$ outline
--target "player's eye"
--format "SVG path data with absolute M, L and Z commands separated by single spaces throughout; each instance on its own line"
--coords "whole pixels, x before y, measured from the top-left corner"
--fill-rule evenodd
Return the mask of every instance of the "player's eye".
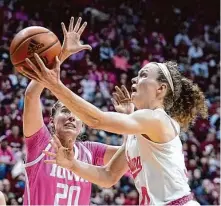
M 65 108 L 60 111 L 63 113 L 69 113 L 71 112 L 67 109 Z
M 146 72 L 142 72 L 141 74 L 140 72 L 140 77 L 147 77 L 148 76 Z

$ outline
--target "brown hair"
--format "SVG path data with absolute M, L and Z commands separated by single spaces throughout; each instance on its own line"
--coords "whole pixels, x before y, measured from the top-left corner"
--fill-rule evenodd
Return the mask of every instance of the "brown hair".
M 194 122 L 194 121 L 198 115 L 206 119 L 208 115 L 208 109 L 206 104 L 204 95 L 200 88 L 190 80 L 181 75 L 179 71 L 178 72 L 178 67 L 177 62 L 169 61 L 164 63 L 168 69 L 172 78 L 173 83 L 174 87 L 174 92 L 173 94 L 166 78 L 159 68 L 159 75 L 157 80 L 168 84 L 168 88 L 167 93 L 164 99 L 164 103 L 165 109 L 171 116 L 179 122 L 182 128 L 187 129 L 189 124 Z
M 55 103 L 52 107 L 50 116 L 51 116 L 53 119 L 58 109 L 62 107 L 64 105 L 59 101 L 55 102 Z

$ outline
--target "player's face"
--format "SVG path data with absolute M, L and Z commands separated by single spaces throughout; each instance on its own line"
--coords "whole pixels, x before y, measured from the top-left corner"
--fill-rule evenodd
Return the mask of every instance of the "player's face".
M 160 85 L 160 84 L 157 80 L 159 68 L 155 64 L 151 63 L 149 63 L 143 67 L 139 72 L 137 77 L 132 79 L 132 92 L 131 96 L 132 100 L 136 107 L 136 108 L 141 109 L 147 108 L 152 109 L 156 104 L 156 102 Z
M 56 112 L 55 116 L 53 120 L 55 131 L 59 138 L 60 137 L 68 137 L 73 136 L 73 140 L 74 139 L 78 136 L 80 132 L 79 128 L 79 124 L 77 129 L 77 126 L 76 121 L 77 117 L 71 113 L 65 106 L 61 106 Z M 82 128 L 82 124 L 80 121 L 80 129 Z

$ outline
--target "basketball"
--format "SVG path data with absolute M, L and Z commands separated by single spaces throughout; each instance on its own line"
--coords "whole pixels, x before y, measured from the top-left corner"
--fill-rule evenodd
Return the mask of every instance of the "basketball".
M 59 56 L 61 50 L 61 45 L 59 40 L 55 34 L 46 28 L 38 26 L 32 26 L 24 29 L 17 33 L 11 43 L 10 48 L 10 55 L 11 61 L 14 66 L 18 71 L 20 67 L 25 67 L 30 69 L 30 68 L 27 63 L 26 65 L 25 59 L 28 58 L 35 63 L 34 53 L 37 53 L 41 58 L 45 64 L 48 68 L 52 68 L 56 56 Z

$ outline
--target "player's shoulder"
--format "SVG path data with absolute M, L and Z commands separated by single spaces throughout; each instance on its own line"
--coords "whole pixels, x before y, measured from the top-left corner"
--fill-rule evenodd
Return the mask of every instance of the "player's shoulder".
M 167 115 L 168 116 L 164 110 L 162 109 L 157 109 L 153 110 L 149 109 L 140 109 L 142 110 L 138 110 L 133 114 L 137 117 L 136 118 L 146 122 L 148 121 L 150 123 L 159 124 L 163 123 L 167 118 L 168 121 L 168 119 Z
M 76 145 L 80 146 L 84 146 L 88 148 L 89 147 L 97 146 L 103 143 L 98 142 L 88 141 L 76 141 Z

